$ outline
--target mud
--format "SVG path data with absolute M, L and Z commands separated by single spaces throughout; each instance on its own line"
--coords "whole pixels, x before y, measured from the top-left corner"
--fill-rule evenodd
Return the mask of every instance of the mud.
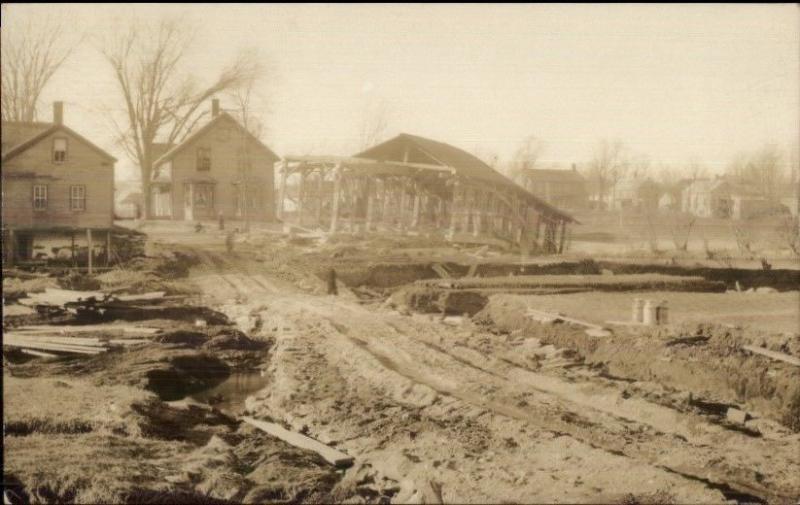
M 574 351 L 588 364 L 602 367 L 611 376 L 627 379 L 655 381 L 677 390 L 688 391 L 748 408 L 796 430 L 797 400 L 800 391 L 800 368 L 746 352 L 740 346 L 760 341 L 759 333 L 711 324 L 680 328 L 660 328 L 629 332 L 619 331 L 609 338 L 589 338 L 582 329 L 560 324 L 544 325 L 525 317 L 527 305 L 523 297 L 511 295 L 498 295 L 492 297 L 484 310 L 475 316 L 476 321 L 497 331 L 508 333 L 514 331 L 526 336 L 535 336 L 544 343 Z M 686 335 L 705 338 L 685 341 Z

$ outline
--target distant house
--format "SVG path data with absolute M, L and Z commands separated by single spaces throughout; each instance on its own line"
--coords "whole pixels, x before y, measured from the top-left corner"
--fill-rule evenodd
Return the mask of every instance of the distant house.
M 118 218 L 125 219 L 140 219 L 143 215 L 143 196 L 141 192 L 132 192 L 120 200 L 116 208 L 116 214 Z
M 582 209 L 588 205 L 588 193 L 586 181 L 573 165 L 572 170 L 556 169 L 529 169 L 520 174 L 519 182 L 526 189 L 546 202 L 560 208 L 571 209 Z
M 682 210 L 700 217 L 730 219 L 747 219 L 779 211 L 780 204 L 769 200 L 751 188 L 731 182 L 723 178 L 718 177 L 714 179 L 699 179 L 694 181 L 685 188 L 682 193 Z
M 220 111 L 219 101 L 215 99 L 212 103 L 212 115 L 211 120 L 176 146 L 161 144 L 156 148 L 165 151 L 156 159 L 150 185 L 151 217 L 158 219 L 185 220 L 189 221 L 214 219 L 221 214 L 228 219 L 242 219 L 246 217 L 255 221 L 272 221 L 275 217 L 274 180 L 274 163 L 280 159 L 276 154 L 250 133 L 230 114 Z
M 670 211 L 677 211 L 681 210 L 682 204 L 682 193 L 684 188 L 693 182 L 689 179 L 683 179 L 676 183 L 663 186 L 661 195 L 658 201 L 658 206 L 659 210 Z
M 612 189 L 609 198 L 609 207 L 617 210 L 628 209 L 640 211 L 649 210 L 656 210 L 659 206 L 659 199 L 662 193 L 660 185 L 649 178 L 626 178 L 618 181 Z
M 114 173 L 115 158 L 64 124 L 63 102 L 54 102 L 52 122 L 2 122 L 2 201 L 3 255 L 4 261 L 24 260 L 57 255 L 60 245 L 68 244 L 74 256 L 76 241 L 87 244 L 95 236 L 100 244 L 108 244 L 113 223 Z M 105 233 L 105 238 L 96 236 Z

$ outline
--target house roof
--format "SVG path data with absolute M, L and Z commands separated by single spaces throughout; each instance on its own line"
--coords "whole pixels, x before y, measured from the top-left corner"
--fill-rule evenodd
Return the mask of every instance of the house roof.
M 576 221 L 572 216 L 548 204 L 501 174 L 475 156 L 454 146 L 420 136 L 403 133 L 394 138 L 372 147 L 355 155 L 356 158 L 366 158 L 381 161 L 403 161 L 411 163 L 420 163 L 440 165 L 452 169 L 456 175 L 500 185 L 512 189 L 536 206 L 545 209 L 551 213 L 569 221 Z
M 8 143 L 11 147 L 3 152 L 1 161 L 5 162 L 24 152 L 52 134 L 59 131 L 63 131 L 76 138 L 110 161 L 116 162 L 116 159 L 105 151 L 84 137 L 65 125 L 52 123 L 14 122 L 2 122 L 2 133 L 3 143 L 6 143 L 6 138 L 11 139 Z
M 567 169 L 526 169 L 523 173 L 527 178 L 536 181 L 566 182 L 585 183 L 585 178 L 580 173 L 575 170 Z
M 201 136 L 212 129 L 217 125 L 225 121 L 232 122 L 240 132 L 244 132 L 247 136 L 265 151 L 274 163 L 280 159 L 275 153 L 243 127 L 240 123 L 227 112 L 221 112 L 202 127 L 192 133 L 181 142 L 165 151 L 154 163 L 156 167 L 161 164 L 170 160 L 185 149 Z M 158 144 L 162 146 L 167 146 L 167 144 Z

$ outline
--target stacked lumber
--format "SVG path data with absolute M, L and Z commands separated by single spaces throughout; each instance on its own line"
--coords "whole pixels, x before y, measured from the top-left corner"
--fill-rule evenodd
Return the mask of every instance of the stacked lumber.
M 96 337 L 82 337 L 60 336 L 55 330 L 48 333 L 39 330 L 27 331 L 24 327 L 17 330 L 5 332 L 3 336 L 3 347 L 18 348 L 30 354 L 36 355 L 36 352 L 46 351 L 48 355 L 54 353 L 77 354 L 99 354 L 115 347 L 124 347 L 148 343 L 150 339 L 138 339 L 134 338 L 124 339 L 116 339 Z

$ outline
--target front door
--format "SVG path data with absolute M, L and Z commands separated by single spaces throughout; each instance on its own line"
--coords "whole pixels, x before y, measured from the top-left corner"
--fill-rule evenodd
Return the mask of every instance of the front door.
M 198 183 L 193 185 L 193 212 L 194 218 L 198 220 L 215 218 L 214 184 Z

